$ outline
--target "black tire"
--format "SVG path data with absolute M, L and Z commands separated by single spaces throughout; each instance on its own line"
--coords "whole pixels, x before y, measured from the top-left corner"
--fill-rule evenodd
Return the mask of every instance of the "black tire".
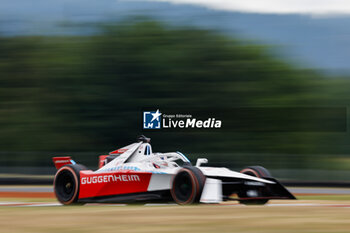
M 245 174 L 261 178 L 265 177 L 266 178 L 272 178 L 272 176 L 270 172 L 265 168 L 261 166 L 250 166 L 246 168 L 245 168 L 242 170 L 240 172 Z
M 174 177 L 172 184 L 171 193 L 173 199 L 177 204 L 184 205 L 198 203 L 204 186 L 205 181 L 205 177 L 201 171 L 196 167 L 190 166 L 186 166 L 181 169 Z
M 247 175 L 254 176 L 260 178 L 272 178 L 272 176 L 269 171 L 265 168 L 261 166 L 250 166 L 246 168 L 245 168 L 242 170 L 240 172 Z M 250 200 L 239 200 L 240 203 L 246 205 L 263 205 L 265 204 L 270 200 L 266 199 L 254 199 Z M 238 196 L 241 198 L 247 198 L 248 196 L 247 194 L 248 190 L 240 190 L 242 191 L 238 192 Z M 262 188 L 255 188 L 257 189 L 252 191 L 254 191 L 261 194 L 263 192 Z
M 54 181 L 54 192 L 59 202 L 65 205 L 76 204 L 78 200 L 79 193 L 80 175 L 80 171 L 83 170 L 87 170 L 87 169 L 84 165 L 76 164 L 70 164 L 62 167 L 58 170 L 55 176 Z

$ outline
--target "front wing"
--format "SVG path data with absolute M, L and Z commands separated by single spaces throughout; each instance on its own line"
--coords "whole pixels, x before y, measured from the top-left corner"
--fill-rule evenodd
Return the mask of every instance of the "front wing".
M 266 183 L 248 180 L 229 177 L 207 177 L 207 180 L 205 186 L 209 186 L 212 188 L 209 189 L 205 187 L 204 188 L 201 201 L 210 203 L 215 202 L 233 200 L 241 201 L 252 200 L 260 200 L 283 199 L 296 199 L 293 194 L 288 191 L 280 182 L 273 178 L 263 178 L 263 179 L 271 181 L 271 183 Z

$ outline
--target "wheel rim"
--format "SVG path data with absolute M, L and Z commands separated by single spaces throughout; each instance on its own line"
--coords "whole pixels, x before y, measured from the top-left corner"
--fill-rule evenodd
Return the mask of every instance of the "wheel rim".
M 174 180 L 173 185 L 173 194 L 175 201 L 179 203 L 180 204 L 188 204 L 192 202 L 194 198 L 195 194 L 195 183 L 193 179 L 193 176 L 187 171 L 183 171 L 179 173 L 178 173 Z
M 63 202 L 68 202 L 72 200 L 75 196 L 76 187 L 75 178 L 73 174 L 68 170 L 62 170 L 57 176 L 56 178 L 55 187 L 56 194 L 59 200 Z

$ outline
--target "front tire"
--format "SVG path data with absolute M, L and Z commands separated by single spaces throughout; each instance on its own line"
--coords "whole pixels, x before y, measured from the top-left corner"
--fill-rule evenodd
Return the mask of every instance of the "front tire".
M 252 166 L 245 168 L 239 172 L 247 175 L 254 176 L 260 178 L 272 178 L 272 177 L 269 171 L 265 168 L 261 166 Z M 262 195 L 263 192 L 265 187 L 261 187 L 263 188 L 259 188 L 248 190 L 242 190 L 238 192 L 238 196 L 241 198 L 249 198 L 248 192 L 255 193 L 258 195 Z M 265 204 L 270 200 L 266 199 L 249 199 L 245 200 L 239 200 L 240 204 L 249 205 L 263 205 Z
M 79 194 L 80 175 L 80 171 L 83 170 L 87 170 L 85 166 L 77 164 L 70 164 L 60 168 L 57 172 L 54 179 L 54 192 L 59 202 L 65 205 L 69 205 L 72 204 L 77 203 Z
M 189 166 L 183 168 L 175 175 L 172 183 L 171 194 L 174 200 L 177 204 L 184 205 L 189 204 L 198 203 L 204 186 L 205 181 L 205 177 L 201 171 L 196 167 Z

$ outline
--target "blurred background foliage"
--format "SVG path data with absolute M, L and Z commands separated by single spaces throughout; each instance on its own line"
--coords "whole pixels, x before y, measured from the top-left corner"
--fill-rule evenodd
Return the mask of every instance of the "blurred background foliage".
M 75 159 L 93 167 L 97 167 L 97 156 L 134 142 L 137 135 L 144 134 L 152 138 L 153 150 L 163 152 L 180 150 L 194 159 L 198 156 L 206 156 L 213 164 L 236 168 L 248 165 L 260 164 L 272 169 L 345 170 L 350 168 L 349 133 L 303 132 L 229 132 L 221 133 L 201 131 L 197 132 L 142 131 L 142 109 L 191 108 L 201 108 L 206 109 L 242 107 L 335 106 L 346 107 L 350 97 L 348 90 L 350 77 L 327 76 L 317 71 L 295 66 L 273 55 L 273 48 L 257 44 L 248 43 L 241 39 L 225 36 L 217 32 L 189 27 L 171 26 L 150 20 L 137 20 L 115 24 L 101 25 L 100 33 L 88 36 L 32 36 L 0 37 L 0 166 L 3 172 L 11 172 L 11 167 L 40 167 L 51 166 L 51 157 L 55 155 L 73 155 Z M 298 175 L 292 173 L 284 176 L 294 178 Z

